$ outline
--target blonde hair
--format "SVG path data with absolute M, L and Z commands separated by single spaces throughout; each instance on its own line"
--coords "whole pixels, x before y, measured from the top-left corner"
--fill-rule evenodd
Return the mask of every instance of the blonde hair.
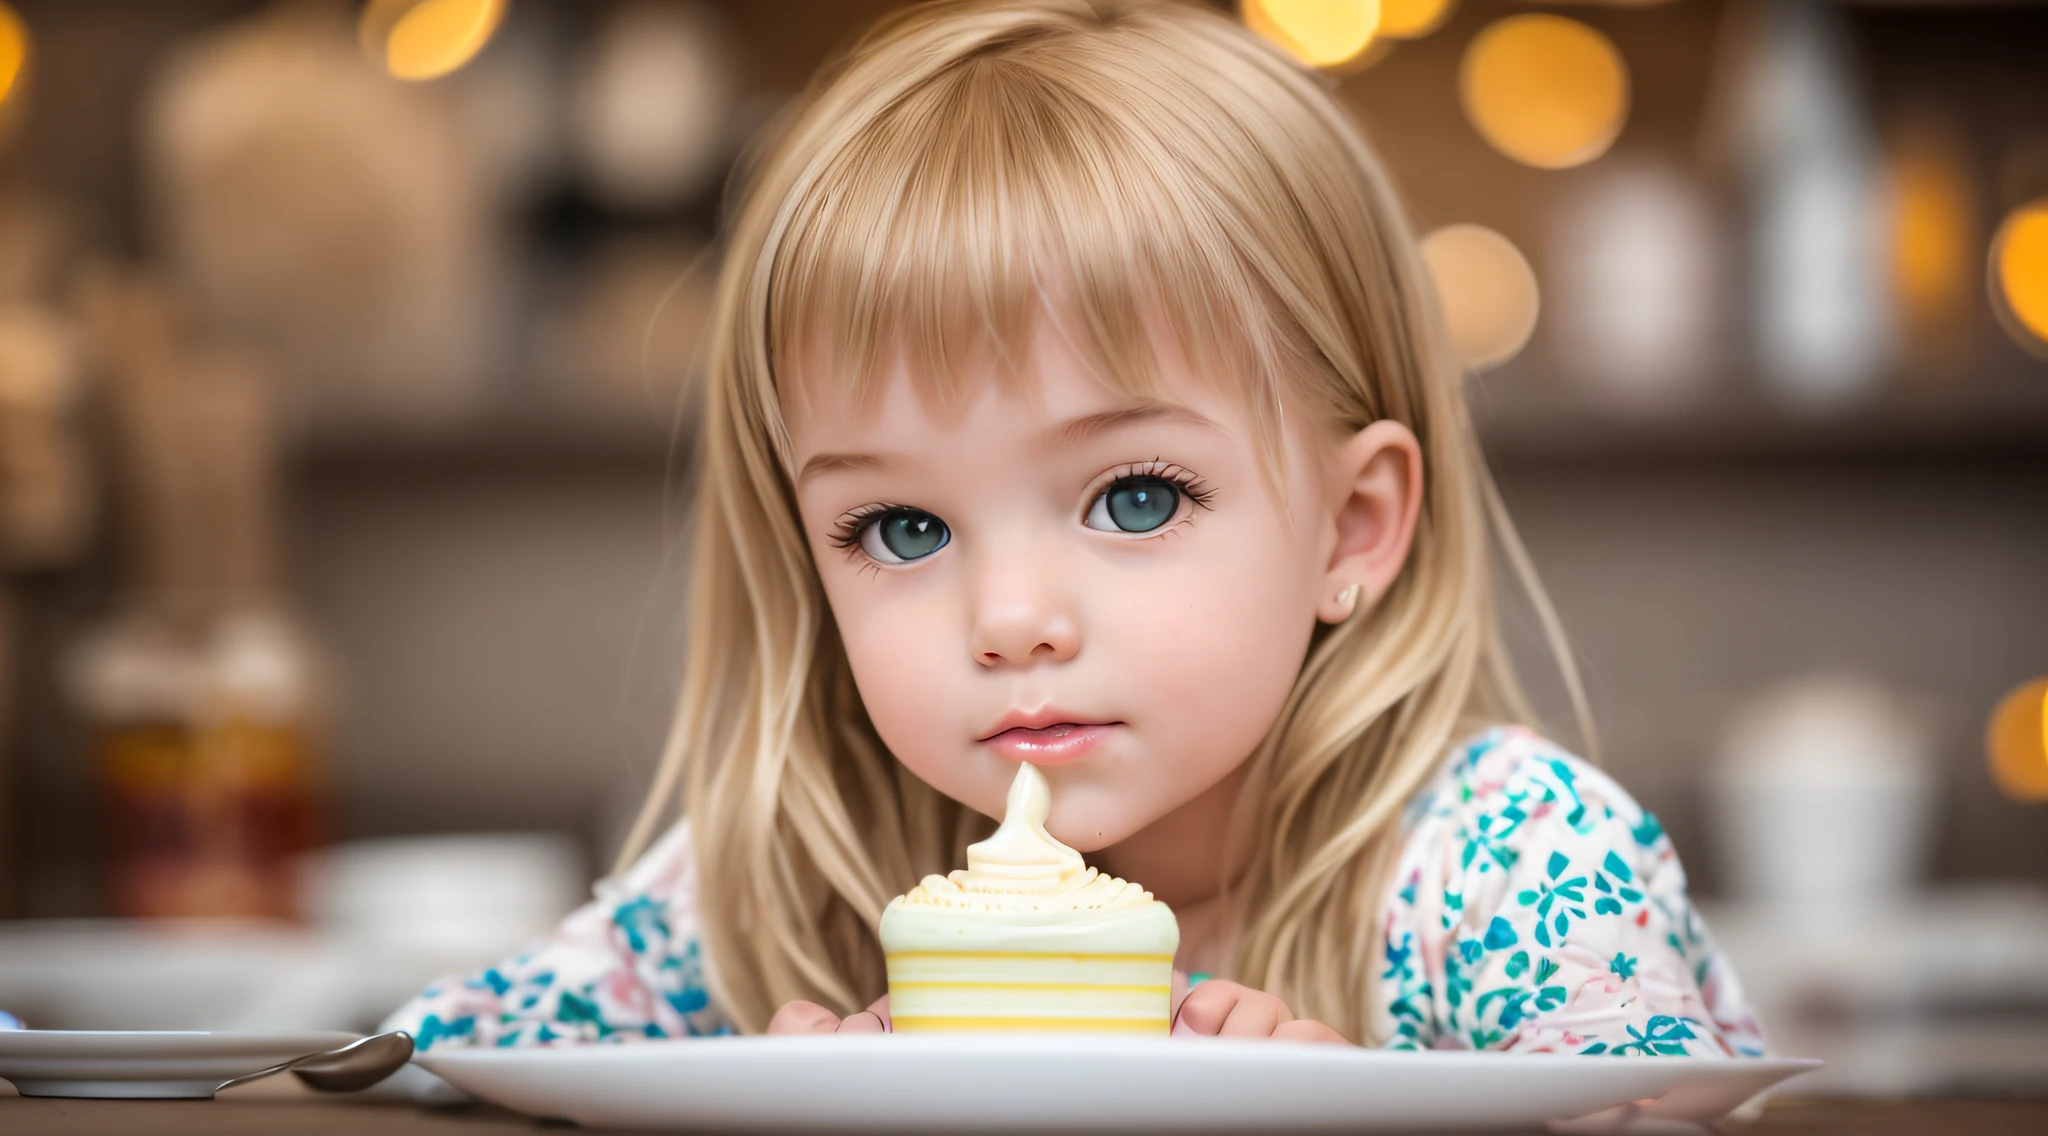
M 969 354 L 1015 359 L 1054 289 L 1078 316 L 1113 379 L 1138 392 L 1156 384 L 1156 319 L 1204 373 L 1242 383 L 1271 459 L 1290 408 L 1337 432 L 1392 418 L 1411 427 L 1424 448 L 1425 497 L 1409 560 L 1391 590 L 1354 620 L 1319 631 L 1281 716 L 1250 762 L 1258 802 L 1230 977 L 1281 996 L 1296 1011 L 1364 1041 L 1378 953 L 1376 917 L 1400 811 L 1466 727 L 1528 715 L 1497 631 L 1493 541 L 1525 580 L 1555 644 L 1555 624 L 1489 480 L 1409 231 L 1379 162 L 1323 82 L 1218 13 L 1191 6 L 1118 0 L 997 0 L 915 6 L 883 22 L 828 73 L 748 168 L 709 324 L 684 682 L 662 765 L 621 862 L 681 811 L 690 818 L 713 994 L 740 1030 L 758 1032 L 781 1003 L 802 997 L 851 1013 L 886 989 L 875 929 L 885 903 L 927 873 L 949 870 L 988 822 L 927 786 L 890 757 L 865 714 L 798 522 L 778 386 L 805 351 L 825 350 L 836 378 L 867 388 L 884 362 L 901 357 L 928 392 L 945 398 Z

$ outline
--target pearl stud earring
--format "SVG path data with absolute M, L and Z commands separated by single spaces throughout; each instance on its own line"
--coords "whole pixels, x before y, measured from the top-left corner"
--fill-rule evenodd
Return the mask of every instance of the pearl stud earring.
M 1360 594 L 1363 586 L 1355 583 L 1338 594 L 1332 601 L 1342 609 L 1334 619 L 1330 620 L 1331 623 L 1342 623 L 1348 620 L 1356 611 Z

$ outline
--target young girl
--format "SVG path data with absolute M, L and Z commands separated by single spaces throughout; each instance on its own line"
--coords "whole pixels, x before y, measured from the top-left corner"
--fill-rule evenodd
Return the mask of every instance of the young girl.
M 1173 906 L 1183 931 L 1175 1032 L 1582 1054 L 1761 1054 L 1759 1029 L 1686 898 L 1683 873 L 1660 826 L 1604 774 L 1512 722 L 1527 716 L 1496 627 L 1495 555 L 1517 566 L 1547 614 L 1484 467 L 1411 236 L 1379 164 L 1324 82 L 1210 9 L 1119 0 L 1000 0 L 919 6 L 878 27 L 828 75 L 757 163 L 731 232 L 709 336 L 684 685 L 665 759 L 618 874 L 544 942 L 477 977 L 439 982 L 391 1019 L 426 1047 L 888 1028 L 877 924 L 884 905 L 992 829 L 1019 760 L 1041 764 L 1053 790 L 1050 832 Z

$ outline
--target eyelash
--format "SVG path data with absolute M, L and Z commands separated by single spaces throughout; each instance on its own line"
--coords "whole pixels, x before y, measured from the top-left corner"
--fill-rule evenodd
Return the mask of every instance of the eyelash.
M 869 525 L 892 512 L 899 510 L 907 510 L 912 507 L 885 503 L 876 503 L 860 506 L 843 514 L 835 521 L 835 530 L 829 539 L 832 544 L 839 549 L 857 553 L 862 536 Z
M 1156 458 L 1149 461 L 1121 467 L 1114 472 L 1089 499 L 1090 503 L 1121 481 L 1137 478 L 1157 478 L 1175 486 L 1177 490 L 1202 509 L 1212 509 L 1216 491 L 1194 471 L 1178 464 Z
M 1120 482 L 1137 478 L 1155 478 L 1171 484 L 1199 508 L 1212 509 L 1217 491 L 1191 469 L 1156 458 L 1149 461 L 1120 467 L 1087 499 L 1091 505 L 1101 495 Z M 857 558 L 864 556 L 859 548 L 866 528 L 891 513 L 901 510 L 923 511 L 910 506 L 887 503 L 872 503 L 844 512 L 835 522 L 834 532 L 828 539 L 833 546 Z

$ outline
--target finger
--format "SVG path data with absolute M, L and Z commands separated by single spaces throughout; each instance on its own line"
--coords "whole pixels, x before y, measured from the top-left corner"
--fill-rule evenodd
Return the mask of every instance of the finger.
M 1218 1036 L 1262 1039 L 1272 1037 L 1277 1026 L 1293 1020 L 1284 1003 L 1276 997 L 1262 992 L 1248 990 L 1238 999 L 1219 1031 Z
M 867 1012 L 876 1015 L 881 1022 L 885 1032 L 893 1032 L 893 1021 L 889 1008 L 889 998 L 886 993 L 868 1007 Z
M 1331 1027 L 1312 1019 L 1297 1019 L 1282 1023 L 1274 1029 L 1271 1036 L 1277 1040 L 1284 1040 L 1349 1045 L 1349 1041 Z
M 1181 1035 L 1190 1034 L 1212 1036 L 1219 1032 L 1240 997 L 1251 992 L 1239 984 L 1225 980 L 1210 980 L 1195 987 L 1182 1002 L 1179 1014 L 1172 1032 Z
M 873 1012 L 863 1011 L 851 1015 L 838 1025 L 836 1032 L 841 1034 L 862 1033 L 881 1033 L 886 1032 L 881 1018 Z
M 793 1001 L 783 1005 L 772 1018 L 767 1030 L 768 1034 L 802 1034 L 833 1033 L 840 1023 L 838 1017 L 826 1007 L 807 1001 Z
M 1177 1018 L 1183 1003 L 1191 990 L 1186 973 L 1177 967 L 1172 970 L 1171 985 L 1170 1019 Z

